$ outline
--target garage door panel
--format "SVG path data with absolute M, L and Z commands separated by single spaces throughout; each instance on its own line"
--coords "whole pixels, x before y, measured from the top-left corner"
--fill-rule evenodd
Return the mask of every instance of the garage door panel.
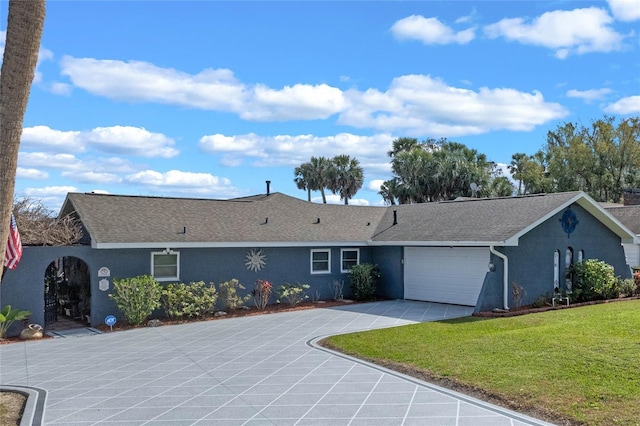
M 489 250 L 485 248 L 461 248 L 405 247 L 404 267 L 405 275 L 405 299 L 419 300 L 475 306 L 487 271 L 487 266 L 489 259 Z

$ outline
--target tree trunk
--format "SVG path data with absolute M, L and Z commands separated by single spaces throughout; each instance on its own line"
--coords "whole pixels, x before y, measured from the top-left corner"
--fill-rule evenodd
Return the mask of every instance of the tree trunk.
M 4 55 L 0 75 L 0 259 L 4 260 L 14 194 L 18 154 L 23 125 L 24 116 L 37 63 L 45 16 L 45 0 L 9 0 L 9 6 Z

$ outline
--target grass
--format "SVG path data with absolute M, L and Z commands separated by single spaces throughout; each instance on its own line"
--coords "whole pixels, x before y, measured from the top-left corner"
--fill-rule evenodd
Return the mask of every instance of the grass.
M 327 339 L 328 345 L 346 353 L 387 365 L 396 363 L 407 365 L 432 377 L 448 379 L 511 403 L 511 407 L 520 407 L 540 413 L 549 413 L 552 418 L 591 425 L 640 425 L 640 299 L 505 318 L 484 319 L 471 317 L 335 336 Z

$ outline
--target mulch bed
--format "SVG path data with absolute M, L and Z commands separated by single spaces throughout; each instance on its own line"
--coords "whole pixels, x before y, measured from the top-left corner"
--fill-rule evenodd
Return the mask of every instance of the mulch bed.
M 228 311 L 226 315 L 214 316 L 216 315 L 208 315 L 204 317 L 184 318 L 178 319 L 162 318 L 158 318 L 163 325 L 169 325 L 184 324 L 194 322 L 221 320 L 232 318 L 296 311 L 321 308 L 326 308 L 349 305 L 362 302 L 356 302 L 348 300 L 341 301 L 327 300 L 316 302 L 304 302 L 292 307 L 286 304 L 271 304 L 266 306 L 265 309 L 261 310 L 254 306 L 247 306 L 246 308 Z M 139 325 L 131 325 L 124 321 L 118 322 L 112 328 L 104 324 L 94 327 L 101 331 L 106 332 L 148 327 L 148 320 Z
M 552 310 L 568 309 L 577 307 L 608 303 L 613 303 L 622 301 L 635 300 L 640 299 L 640 296 L 635 296 L 631 297 L 628 297 L 613 299 L 602 300 L 578 303 L 570 303 L 569 305 L 561 304 L 557 304 L 554 308 L 554 306 L 537 307 L 525 306 L 518 309 L 511 309 L 508 311 L 497 309 L 492 311 L 474 312 L 471 316 L 482 317 L 510 317 L 524 315 L 533 313 L 544 312 Z

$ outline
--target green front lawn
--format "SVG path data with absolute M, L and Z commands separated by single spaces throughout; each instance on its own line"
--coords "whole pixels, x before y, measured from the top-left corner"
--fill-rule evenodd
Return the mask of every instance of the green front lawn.
M 417 368 L 432 377 L 449 379 L 513 402 L 515 407 L 523 407 L 539 412 L 548 412 L 558 420 L 567 419 L 592 425 L 640 425 L 640 300 L 632 300 L 504 318 L 483 319 L 474 317 L 412 325 L 331 337 L 326 341 L 329 346 L 355 356 L 381 363 L 399 363 Z

